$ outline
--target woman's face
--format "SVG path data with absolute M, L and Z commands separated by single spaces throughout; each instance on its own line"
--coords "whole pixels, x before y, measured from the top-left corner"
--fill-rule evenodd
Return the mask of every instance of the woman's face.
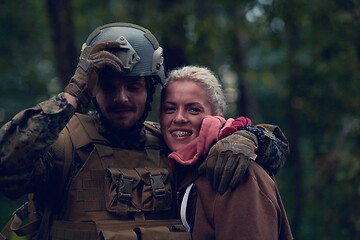
M 212 115 L 212 109 L 207 92 L 197 83 L 190 81 L 177 81 L 169 84 L 166 88 L 161 110 L 160 121 L 162 133 L 168 146 L 172 151 L 176 151 L 196 138 L 199 134 L 202 121 L 205 116 Z

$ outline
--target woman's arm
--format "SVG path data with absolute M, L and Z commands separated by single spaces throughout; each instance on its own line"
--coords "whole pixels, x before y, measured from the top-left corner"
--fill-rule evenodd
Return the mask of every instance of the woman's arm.
M 217 239 L 234 239 L 238 240 L 253 239 L 271 240 L 282 239 L 292 239 L 289 223 L 274 181 L 259 165 L 252 161 L 249 166 L 248 170 L 248 174 L 244 182 L 231 191 L 228 191 L 222 195 L 214 192 L 205 177 L 199 178 L 195 183 L 198 194 L 196 209 L 195 220 L 192 231 L 192 236 L 194 240 Z

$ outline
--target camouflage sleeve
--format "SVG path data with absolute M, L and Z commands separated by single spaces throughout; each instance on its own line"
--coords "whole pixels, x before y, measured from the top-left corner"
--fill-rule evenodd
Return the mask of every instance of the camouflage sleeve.
M 264 170 L 271 173 L 275 175 L 283 166 L 290 153 L 289 146 L 288 142 L 285 136 L 279 127 L 274 125 L 264 124 L 260 124 L 255 126 L 246 126 L 240 129 L 246 130 L 256 135 L 258 139 L 258 148 L 256 152 L 257 156 L 256 161 Z
M 67 101 L 64 97 L 63 93 L 60 94 L 48 100 L 43 102 L 32 108 L 26 109 L 15 115 L 13 119 L 1 127 L 0 132 L 0 192 L 11 198 L 16 198 L 28 192 L 32 192 L 38 179 L 44 180 L 51 170 L 52 164 L 47 157 L 49 146 L 54 143 L 63 129 L 74 114 L 75 110 Z

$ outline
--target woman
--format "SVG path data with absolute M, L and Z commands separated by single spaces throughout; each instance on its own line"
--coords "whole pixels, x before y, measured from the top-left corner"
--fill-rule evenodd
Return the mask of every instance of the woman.
M 170 72 L 169 76 L 165 83 L 161 104 L 161 130 L 168 146 L 174 152 L 168 156 L 174 162 L 177 184 L 174 188 L 178 191 L 181 218 L 186 228 L 190 231 L 194 240 L 203 239 L 292 239 L 290 228 L 283 205 L 274 180 L 254 161 L 249 164 L 247 180 L 236 188 L 222 195 L 213 191 L 212 187 L 205 177 L 200 175 L 197 170 L 213 142 L 226 132 L 226 127 L 233 126 L 233 121 L 226 122 L 222 117 L 225 110 L 225 99 L 218 80 L 211 71 L 204 67 L 188 66 Z M 256 152 L 250 147 L 258 144 L 256 138 L 249 131 L 239 131 L 244 137 L 245 146 L 250 146 L 244 150 Z M 242 118 L 242 125 L 248 125 L 251 121 Z M 253 159 L 257 158 L 253 153 Z

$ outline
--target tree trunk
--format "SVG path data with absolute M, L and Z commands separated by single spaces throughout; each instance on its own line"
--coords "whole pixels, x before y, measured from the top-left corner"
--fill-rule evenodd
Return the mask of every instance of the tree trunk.
M 47 4 L 48 14 L 50 22 L 50 27 L 52 31 L 52 40 L 54 49 L 56 66 L 58 73 L 60 79 L 59 79 L 62 89 L 66 86 L 69 80 L 73 74 L 78 61 L 78 54 L 76 50 L 74 38 L 74 25 L 72 19 L 72 11 L 70 3 L 70 0 L 47 0 Z
M 234 64 L 233 66 L 238 76 L 238 90 L 237 107 L 239 116 L 245 116 L 250 118 L 254 121 L 255 119 L 259 119 L 257 108 L 256 99 L 255 93 L 252 90 L 251 84 L 249 82 L 244 76 L 247 69 L 246 63 L 247 53 L 247 49 L 249 49 L 248 39 L 247 32 L 240 29 L 236 26 L 240 26 L 244 24 L 241 20 L 245 17 L 241 16 L 235 15 L 235 26 L 232 27 L 230 33 L 231 37 L 233 40 L 234 52 L 236 53 L 232 53 L 233 50 L 231 48 L 227 51 L 232 55 Z
M 179 24 L 178 19 L 185 19 L 184 12 L 173 11 L 173 15 L 171 18 L 167 18 L 165 29 L 163 33 L 160 45 L 164 48 L 164 54 L 165 64 L 166 70 L 171 70 L 183 66 L 188 63 L 188 61 L 184 47 L 184 41 L 173 41 L 179 39 L 184 39 L 186 34 L 185 28 L 183 24 Z M 161 0 L 162 11 L 166 17 L 169 15 L 165 12 L 172 12 L 173 7 L 179 3 L 175 0 Z
M 300 227 L 303 217 L 305 199 L 303 186 L 304 182 L 303 161 L 300 155 L 300 141 L 301 137 L 300 127 L 300 123 L 297 117 L 297 111 L 293 104 L 300 95 L 299 91 L 301 83 L 301 78 L 298 74 L 298 68 L 295 57 L 296 57 L 296 52 L 300 45 L 299 39 L 300 39 L 299 28 L 298 24 L 299 22 L 294 13 L 296 9 L 296 4 L 284 1 L 284 18 L 286 25 L 286 42 L 288 50 L 287 58 L 285 64 L 287 71 L 286 87 L 289 91 L 286 103 L 287 108 L 286 112 L 287 114 L 286 118 L 289 124 L 289 139 L 291 154 L 288 162 L 291 167 L 293 175 L 293 180 L 292 178 L 295 198 L 292 223 L 292 229 L 294 240 L 299 238 Z

